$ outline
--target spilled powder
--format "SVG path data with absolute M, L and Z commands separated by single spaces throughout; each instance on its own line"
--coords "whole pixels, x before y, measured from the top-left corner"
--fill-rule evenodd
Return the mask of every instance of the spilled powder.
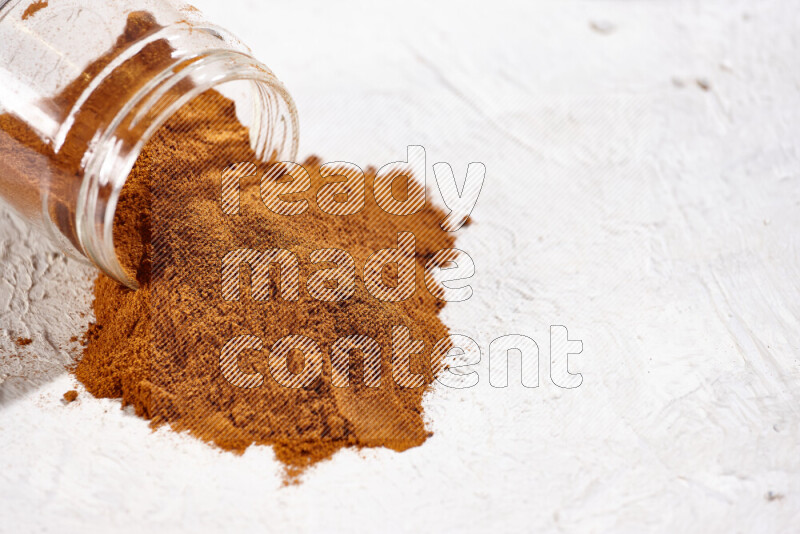
M 22 15 L 22 20 L 26 20 L 34 15 L 39 11 L 47 7 L 49 3 L 48 0 L 41 0 L 30 3 L 25 10 Z
M 443 363 L 431 360 L 432 347 L 449 332 L 437 315 L 444 303 L 432 297 L 423 283 L 423 267 L 436 251 L 453 246 L 453 237 L 438 227 L 446 214 L 429 205 L 416 214 L 398 218 L 379 209 L 371 193 L 375 170 L 366 170 L 366 206 L 355 215 L 337 216 L 324 213 L 314 203 L 317 190 L 336 178 L 321 179 L 317 171 L 322 162 L 313 157 L 302 163 L 312 176 L 309 191 L 288 196 L 291 200 L 308 200 L 308 210 L 297 216 L 278 215 L 267 209 L 260 197 L 259 180 L 265 166 L 255 176 L 241 179 L 240 209 L 238 215 L 224 215 L 220 201 L 221 171 L 227 164 L 257 160 L 250 148 L 248 132 L 238 121 L 233 103 L 215 91 L 208 91 L 181 109 L 149 140 L 130 175 L 117 209 L 114 231 L 120 261 L 136 272 L 141 288 L 132 292 L 102 274 L 96 282 L 94 308 L 96 320 L 86 335 L 86 348 L 74 374 L 97 397 L 119 398 L 156 427 L 167 425 L 176 431 L 186 431 L 223 449 L 240 453 L 251 445 L 271 445 L 290 477 L 344 447 L 386 447 L 400 451 L 422 444 L 430 436 L 423 419 L 422 399 Z M 256 301 L 249 295 L 249 274 L 241 275 L 242 298 L 236 302 L 223 300 L 220 273 L 221 257 L 239 248 L 289 250 L 300 259 L 300 300 L 286 301 L 275 282 L 268 300 Z M 409 300 L 393 303 L 378 301 L 364 289 L 363 264 L 377 250 L 396 247 L 399 231 L 412 231 L 416 238 L 416 292 Z M 271 377 L 268 361 L 272 344 L 286 335 L 304 335 L 318 343 L 324 358 L 322 375 L 303 389 L 286 388 Z M 329 248 L 345 249 L 355 259 L 355 294 L 347 300 L 328 303 L 311 298 L 305 284 L 312 272 L 337 265 L 309 262 L 311 251 Z M 349 387 L 332 386 L 330 347 L 338 338 L 358 334 L 373 338 L 381 345 L 381 387 L 368 387 L 364 382 L 364 356 L 357 350 L 350 355 Z M 220 372 L 220 355 L 225 342 L 241 334 L 259 337 L 264 349 L 243 351 L 238 364 L 245 373 L 260 372 L 265 380 L 259 388 L 245 389 L 231 385 Z M 422 387 L 404 389 L 392 379 L 392 326 L 407 326 L 414 340 L 424 341 L 424 350 L 411 358 L 410 370 L 424 378 Z M 287 358 L 289 371 L 300 374 L 304 363 L 296 351 Z M 384 284 L 396 283 L 396 269 L 383 270 Z M 417 182 L 397 180 L 402 187 L 419 188 Z
M 63 398 L 66 403 L 71 403 L 77 400 L 78 394 L 78 392 L 74 390 L 71 390 L 64 393 Z
M 327 215 L 316 206 L 315 195 L 322 185 L 338 179 L 319 177 L 320 160 L 312 158 L 302 163 L 312 176 L 309 191 L 288 198 L 309 201 L 306 212 L 292 217 L 274 214 L 261 201 L 258 180 L 265 170 L 251 149 L 248 130 L 238 120 L 234 103 L 215 91 L 207 91 L 179 110 L 147 143 L 128 178 L 114 220 L 114 239 L 120 261 L 142 286 L 135 292 L 100 274 L 94 289 L 95 322 L 83 336 L 84 354 L 73 372 L 91 394 L 103 398 L 119 398 L 155 427 L 167 426 L 239 454 L 252 445 L 271 445 L 290 477 L 345 447 L 386 447 L 399 451 L 422 444 L 430 436 L 423 419 L 422 399 L 443 363 L 431 357 L 433 345 L 449 333 L 437 315 L 444 303 L 432 297 L 423 283 L 423 266 L 438 250 L 452 247 L 454 239 L 438 227 L 446 214 L 429 205 L 413 216 L 395 217 L 379 209 L 371 195 L 374 170 L 366 169 L 366 206 L 354 216 Z M 164 40 L 154 40 L 104 80 L 84 104 L 61 149 L 56 153 L 16 116 L 0 114 L 0 187 L 14 192 L 15 206 L 33 219 L 46 199 L 49 215 L 68 240 L 77 245 L 73 206 L 82 178 L 82 159 L 98 126 L 107 123 L 152 74 L 172 63 L 172 47 Z M 257 301 L 250 296 L 247 269 L 243 269 L 241 300 L 227 302 L 221 296 L 220 261 L 227 252 L 243 248 L 262 250 L 281 248 L 296 254 L 301 263 L 299 301 L 285 301 L 274 282 L 269 300 Z M 397 232 L 412 231 L 416 239 L 416 291 L 410 299 L 395 303 L 379 302 L 366 291 L 362 277 L 364 264 L 375 251 L 397 246 Z M 308 386 L 296 390 L 279 385 L 269 373 L 270 347 L 282 336 L 304 335 L 317 343 L 324 358 L 321 376 Z M 113 48 L 86 67 L 84 73 L 47 102 L 50 108 L 66 115 L 91 81 L 123 50 L 161 28 L 149 13 L 133 12 Z M 355 293 L 346 301 L 322 302 L 310 297 L 306 282 L 314 272 L 337 265 L 309 262 L 311 251 L 328 248 L 345 249 L 355 260 Z M 365 356 L 356 350 L 350 356 L 349 386 L 332 386 L 331 346 L 338 338 L 358 334 L 375 338 L 381 349 L 379 388 L 365 385 Z M 249 390 L 231 385 L 220 372 L 220 353 L 227 340 L 244 335 L 257 336 L 264 349 L 244 351 L 239 358 L 240 369 L 264 376 L 264 385 Z M 412 339 L 425 345 L 411 360 L 410 371 L 423 379 L 420 388 L 403 388 L 392 379 L 391 331 L 394 326 L 408 327 Z M 246 161 L 258 164 L 258 173 L 242 180 L 238 215 L 223 215 L 220 199 L 221 170 L 229 164 Z M 303 359 L 295 352 L 286 359 L 290 373 L 302 372 Z M 401 201 L 406 189 L 421 186 L 398 179 L 392 192 Z M 382 274 L 389 287 L 398 274 L 390 268 Z M 48 2 L 34 2 L 26 11 L 28 18 Z

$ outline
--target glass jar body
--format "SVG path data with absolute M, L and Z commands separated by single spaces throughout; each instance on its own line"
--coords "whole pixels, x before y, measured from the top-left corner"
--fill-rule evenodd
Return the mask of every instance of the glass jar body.
M 116 0 L 112 2 L 0 0 L 0 123 L 0 197 L 28 221 L 42 229 L 65 253 L 89 260 L 114 279 L 131 287 L 138 285 L 127 269 L 123 269 L 114 250 L 113 218 L 121 190 L 145 143 L 180 107 L 209 89 L 216 89 L 235 103 L 237 118 L 249 129 L 251 146 L 258 158 L 294 159 L 297 148 L 297 113 L 289 94 L 271 70 L 253 58 L 248 48 L 226 31 L 205 21 L 197 10 L 183 3 L 166 0 Z

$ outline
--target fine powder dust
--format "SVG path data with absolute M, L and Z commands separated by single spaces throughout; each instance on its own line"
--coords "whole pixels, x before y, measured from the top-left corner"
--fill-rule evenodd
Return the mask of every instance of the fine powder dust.
M 449 332 L 437 316 L 445 302 L 433 298 L 423 282 L 423 266 L 437 251 L 453 247 L 454 238 L 439 227 L 446 214 L 429 204 L 414 215 L 397 217 L 380 210 L 371 194 L 375 170 L 365 170 L 365 207 L 356 214 L 338 217 L 319 210 L 314 195 L 325 184 L 338 180 L 319 176 L 320 161 L 314 157 L 302 163 L 312 178 L 309 191 L 288 198 L 308 201 L 308 210 L 297 216 L 278 215 L 267 209 L 260 197 L 259 179 L 267 165 L 258 162 L 250 145 L 249 132 L 238 120 L 234 103 L 216 91 L 207 91 L 178 110 L 144 147 L 122 191 L 114 222 L 114 242 L 120 262 L 141 284 L 135 292 L 100 274 L 94 289 L 95 322 L 85 334 L 85 352 L 73 371 L 89 392 L 100 398 L 119 398 L 154 425 L 188 432 L 227 451 L 241 452 L 251 445 L 271 445 L 290 477 L 344 447 L 387 447 L 400 451 L 422 444 L 429 435 L 423 419 L 422 399 L 444 362 L 431 349 Z M 77 245 L 72 207 L 82 178 L 81 162 L 98 125 L 105 124 L 153 72 L 159 72 L 172 62 L 172 49 L 166 41 L 154 40 L 110 75 L 90 96 L 58 154 L 16 116 L 0 114 L 0 187 L 12 192 L 18 210 L 32 217 L 46 200 L 48 213 L 67 239 Z M 286 249 L 300 259 L 300 297 L 296 302 L 284 299 L 274 282 L 268 300 L 251 299 L 247 269 L 241 274 L 242 297 L 237 302 L 222 299 L 220 265 L 225 253 L 244 248 L 257 250 Z M 416 291 L 408 300 L 392 303 L 377 300 L 366 291 L 362 275 L 365 262 L 377 250 L 397 247 L 397 232 L 412 232 L 415 236 Z M 303 335 L 317 343 L 323 356 L 322 376 L 297 390 L 278 384 L 270 375 L 270 347 L 286 335 Z M 309 262 L 311 252 L 321 249 L 343 249 L 355 259 L 355 292 L 349 299 L 335 302 L 316 301 L 307 293 L 306 282 L 315 271 L 337 265 Z M 94 77 L 125 49 L 161 28 L 150 14 L 133 12 L 114 47 L 87 67 L 84 74 L 51 99 L 48 106 L 66 114 Z M 365 356 L 357 350 L 350 353 L 348 386 L 332 385 L 331 345 L 339 338 L 354 335 L 371 336 L 380 346 L 380 386 L 365 384 Z M 220 355 L 225 342 L 243 334 L 259 338 L 264 349 L 243 351 L 238 365 L 245 373 L 260 373 L 264 378 L 262 386 L 245 390 L 226 381 L 220 369 Z M 392 327 L 403 326 L 425 346 L 411 358 L 410 371 L 422 378 L 420 387 L 405 388 L 393 381 Z M 237 215 L 224 215 L 220 202 L 221 172 L 229 163 L 254 162 L 259 172 L 241 180 L 240 209 Z M 303 358 L 296 351 L 286 358 L 289 372 L 302 373 Z M 420 185 L 398 179 L 393 190 L 397 199 Z M 383 272 L 384 283 L 391 288 L 398 275 L 390 268 Z
M 430 205 L 413 215 L 401 217 L 386 214 L 371 195 L 374 170 L 366 170 L 366 205 L 358 214 L 343 216 L 328 215 L 316 207 L 315 192 L 332 178 L 322 179 L 317 171 L 321 162 L 314 157 L 302 163 L 312 176 L 309 192 L 291 196 L 292 200 L 308 199 L 308 209 L 298 216 L 277 215 L 266 208 L 260 197 L 259 174 L 241 180 L 239 215 L 224 215 L 220 201 L 221 171 L 229 163 L 257 160 L 250 148 L 248 132 L 237 120 L 233 102 L 210 90 L 181 109 L 149 140 L 129 177 L 117 209 L 114 232 L 121 263 L 138 266 L 139 291 L 130 291 L 102 274 L 96 282 L 94 308 L 96 319 L 86 336 L 87 347 L 74 373 L 94 396 L 119 398 L 155 426 L 166 425 L 178 431 L 185 431 L 227 450 L 241 452 L 253 444 L 271 445 L 291 476 L 344 447 L 387 447 L 400 451 L 422 444 L 429 435 L 423 420 L 422 399 L 443 362 L 430 360 L 434 344 L 449 334 L 437 314 L 445 303 L 434 298 L 422 282 L 424 264 L 439 250 L 452 247 L 453 237 L 438 227 L 446 214 Z M 226 302 L 221 295 L 220 260 L 226 253 L 240 248 L 289 250 L 300 259 L 300 299 L 294 302 L 283 299 L 274 283 L 269 300 L 257 301 L 249 297 L 247 276 L 242 276 L 242 299 Z M 397 246 L 397 232 L 415 233 L 417 282 L 415 294 L 408 300 L 392 303 L 376 300 L 365 288 L 361 269 L 375 251 Z M 324 358 L 322 376 L 303 389 L 290 389 L 272 380 L 267 362 L 271 345 L 286 335 L 304 335 L 318 343 Z M 305 289 L 308 277 L 317 269 L 334 265 L 309 263 L 311 251 L 331 248 L 347 250 L 356 263 L 355 295 L 344 301 L 326 302 L 313 299 Z M 381 386 L 364 385 L 364 356 L 355 350 L 351 355 L 348 387 L 332 386 L 330 347 L 340 336 L 365 335 L 377 340 L 381 349 Z M 229 384 L 220 371 L 220 353 L 226 341 L 238 335 L 255 335 L 263 341 L 263 351 L 246 351 L 239 358 L 240 369 L 264 375 L 263 386 L 246 390 Z M 395 325 L 409 328 L 413 340 L 424 341 L 425 349 L 411 359 L 410 371 L 423 377 L 423 386 L 405 389 L 392 380 L 392 329 Z M 296 352 L 287 359 L 290 372 L 301 373 L 304 364 Z M 393 270 L 383 271 L 384 283 L 391 288 Z M 406 187 L 420 187 L 410 180 Z

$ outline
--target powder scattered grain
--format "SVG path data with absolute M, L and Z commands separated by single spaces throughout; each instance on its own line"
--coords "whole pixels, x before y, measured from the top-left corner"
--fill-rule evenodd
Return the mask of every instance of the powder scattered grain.
M 260 199 L 258 179 L 242 180 L 239 215 L 224 216 L 219 203 L 220 172 L 228 163 L 256 161 L 248 131 L 238 120 L 233 102 L 210 90 L 179 110 L 147 143 L 128 178 L 114 220 L 114 238 L 120 262 L 140 281 L 141 289 L 133 292 L 101 274 L 95 283 L 94 322 L 84 336 L 85 351 L 74 373 L 92 395 L 120 399 L 155 426 L 166 425 L 237 453 L 252 445 L 271 445 L 291 477 L 344 447 L 388 447 L 399 451 L 422 444 L 430 434 L 424 425 L 422 401 L 442 363 L 428 359 L 433 345 L 449 332 L 437 315 L 443 306 L 419 283 L 414 297 L 398 303 L 379 302 L 369 295 L 359 274 L 354 295 L 344 302 L 315 301 L 304 288 L 298 301 L 286 301 L 274 292 L 264 303 L 248 297 L 232 303 L 221 298 L 220 256 L 237 248 L 286 249 L 306 261 L 312 251 L 327 248 L 347 249 L 360 269 L 374 251 L 396 246 L 397 232 L 410 231 L 416 235 L 415 266 L 419 282 L 426 261 L 438 250 L 451 247 L 454 239 L 438 227 L 445 214 L 431 206 L 412 216 L 394 217 L 381 210 L 370 195 L 375 170 L 366 172 L 366 207 L 347 217 L 328 215 L 315 208 L 314 193 L 328 181 L 318 174 L 319 158 L 304 162 L 313 184 L 305 198 L 312 208 L 291 218 L 267 211 Z M 41 209 L 41 179 L 49 180 L 48 210 L 65 236 L 75 244 L 74 215 L 68 208 L 81 178 L 81 159 L 96 127 L 117 111 L 117 106 L 147 78 L 140 73 L 161 69 L 171 59 L 171 48 L 165 40 L 154 40 L 94 92 L 58 154 L 15 117 L 0 114 L 0 187 L 17 187 L 29 210 Z M 302 389 L 287 389 L 272 379 L 267 361 L 272 343 L 289 334 L 308 336 L 320 345 L 324 358 L 322 376 Z M 350 356 L 350 387 L 333 387 L 330 346 L 337 338 L 357 334 L 375 338 L 380 348 L 381 387 L 367 387 L 364 378 L 365 356 L 357 351 Z M 55 110 L 69 110 L 89 82 L 126 46 L 160 28 L 148 13 L 134 13 L 113 49 L 87 67 L 86 72 L 51 101 Z M 220 352 L 225 341 L 244 333 L 260 338 L 266 350 L 241 355 L 240 368 L 261 373 L 265 380 L 261 388 L 240 389 L 227 382 L 220 371 Z M 425 347 L 411 362 L 411 372 L 422 377 L 422 387 L 404 388 L 392 381 L 392 326 L 405 326 Z M 303 263 L 300 275 L 302 289 L 313 272 L 331 265 Z M 298 372 L 302 364 L 294 353 L 287 358 L 290 372 Z M 387 284 L 397 272 L 384 271 Z
M 34 15 L 39 11 L 47 7 L 49 3 L 48 0 L 39 0 L 31 3 L 24 11 L 21 20 L 26 20 Z

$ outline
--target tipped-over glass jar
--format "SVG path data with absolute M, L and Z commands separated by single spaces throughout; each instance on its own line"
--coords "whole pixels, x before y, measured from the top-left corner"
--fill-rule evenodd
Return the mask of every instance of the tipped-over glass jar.
M 121 191 L 145 143 L 179 108 L 213 87 L 235 103 L 237 119 L 250 130 L 250 145 L 258 158 L 294 159 L 297 148 L 297 115 L 294 103 L 282 84 L 266 66 L 253 58 L 248 48 L 226 31 L 203 20 L 196 8 L 171 0 L 116 0 L 112 2 L 90 2 L 83 0 L 0 0 L 0 196 L 24 218 L 42 229 L 65 253 L 91 261 L 109 276 L 132 288 L 138 287 L 135 278 L 120 263 L 114 247 L 114 214 Z

